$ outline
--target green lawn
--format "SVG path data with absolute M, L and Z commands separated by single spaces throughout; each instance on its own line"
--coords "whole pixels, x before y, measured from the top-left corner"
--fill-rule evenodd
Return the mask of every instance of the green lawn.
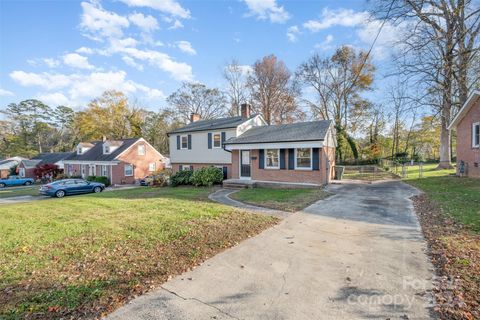
M 0 318 L 13 319 L 24 318 L 28 315 L 34 318 L 77 318 L 84 313 L 88 317 L 97 317 L 114 309 L 136 294 L 140 294 L 165 281 L 171 275 L 180 273 L 219 251 L 274 224 L 275 218 L 243 212 L 209 201 L 206 196 L 213 190 L 206 188 L 138 188 L 95 194 L 52 199 L 28 203 L 0 206 Z
M 32 185 L 34 186 L 30 186 L 12 187 L 0 188 L 0 198 L 5 198 L 21 196 L 34 196 L 39 195 L 39 190 L 40 186 L 38 185 Z
M 284 211 L 293 212 L 300 210 L 315 202 L 328 196 L 328 193 L 320 189 L 284 189 L 262 188 L 254 188 L 252 189 L 243 189 L 230 195 L 232 198 L 242 202 L 255 205 Z
M 468 178 L 461 178 L 454 176 L 455 170 L 436 170 L 436 164 L 429 164 L 424 166 L 423 178 L 419 178 L 418 166 L 409 168 L 408 178 L 403 179 L 407 182 L 424 191 L 428 196 L 432 200 L 442 208 L 443 212 L 475 231 L 480 233 L 480 180 Z

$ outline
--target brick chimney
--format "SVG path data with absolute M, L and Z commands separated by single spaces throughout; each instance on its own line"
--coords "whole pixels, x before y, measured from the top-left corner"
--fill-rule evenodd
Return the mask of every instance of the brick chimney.
M 195 113 L 191 113 L 190 118 L 191 123 L 198 121 L 202 118 L 201 117 L 199 114 Z
M 245 104 L 241 104 L 241 114 L 242 118 L 249 118 L 251 115 L 251 105 L 249 104 L 243 103 Z

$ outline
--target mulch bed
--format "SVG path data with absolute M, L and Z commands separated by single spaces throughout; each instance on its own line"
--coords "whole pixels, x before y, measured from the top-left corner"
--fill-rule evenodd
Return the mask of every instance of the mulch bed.
M 436 269 L 437 277 L 433 292 L 436 302 L 434 310 L 441 319 L 480 319 L 480 235 L 469 230 L 443 213 L 441 209 L 424 194 L 412 198 L 416 212 L 419 218 L 424 235 L 428 243 L 432 262 Z

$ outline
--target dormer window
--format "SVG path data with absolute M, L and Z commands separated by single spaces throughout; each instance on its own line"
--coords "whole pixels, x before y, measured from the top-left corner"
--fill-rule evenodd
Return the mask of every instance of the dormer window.
M 104 154 L 110 154 L 110 146 L 106 145 L 104 145 Z
M 80 155 L 84 152 L 81 151 L 83 151 L 81 146 L 78 146 L 77 149 L 77 154 Z

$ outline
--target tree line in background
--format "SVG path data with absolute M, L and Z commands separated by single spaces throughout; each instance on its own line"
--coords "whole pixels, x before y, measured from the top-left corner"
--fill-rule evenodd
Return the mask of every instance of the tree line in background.
M 225 66 L 222 73 L 225 89 L 211 88 L 202 83 L 185 82 L 166 99 L 168 105 L 157 112 L 149 111 L 131 102 L 122 92 L 110 91 L 91 101 L 85 109 L 77 112 L 66 106 L 50 107 L 37 100 L 28 100 L 7 105 L 0 133 L 0 157 L 19 155 L 27 156 L 46 151 L 70 151 L 78 141 L 98 140 L 104 136 L 111 139 L 143 136 L 162 153 L 168 154 L 167 132 L 189 121 L 193 112 L 205 119 L 239 115 L 241 103 L 250 103 L 254 112 L 262 114 L 268 124 L 278 124 L 309 120 L 325 119 L 332 120 L 337 132 L 337 162 L 366 160 L 373 161 L 382 158 L 407 158 L 417 160 L 440 160 L 443 167 L 450 167 L 451 149 L 455 142 L 447 128 L 448 124 L 473 89 L 479 86 L 480 66 L 478 35 L 480 31 L 480 10 L 471 0 L 400 0 L 377 0 L 372 2 L 374 16 L 403 30 L 396 41 L 397 53 L 394 57 L 395 67 L 389 75 L 399 80 L 385 90 L 383 101 L 371 101 L 364 96 L 373 89 L 376 72 L 370 51 L 357 50 L 349 46 L 341 46 L 331 55 L 314 54 L 292 71 L 274 55 L 263 57 L 250 66 L 244 66 L 234 59 Z

